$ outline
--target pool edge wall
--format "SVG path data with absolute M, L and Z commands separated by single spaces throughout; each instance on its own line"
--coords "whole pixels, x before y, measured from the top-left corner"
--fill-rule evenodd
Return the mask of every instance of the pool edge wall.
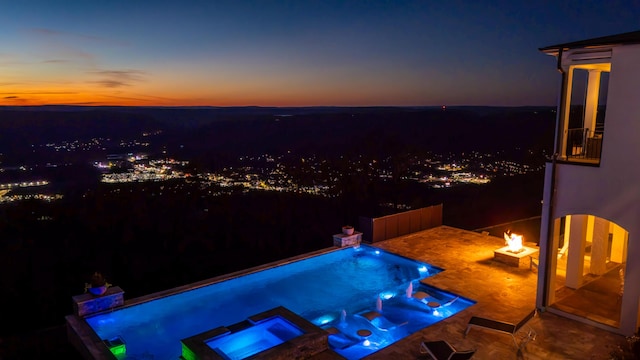
M 88 324 L 84 319 L 76 315 L 69 315 L 65 317 L 66 322 L 67 338 L 71 344 L 79 353 L 84 359 L 106 360 L 107 359 L 112 360 L 116 358 Z

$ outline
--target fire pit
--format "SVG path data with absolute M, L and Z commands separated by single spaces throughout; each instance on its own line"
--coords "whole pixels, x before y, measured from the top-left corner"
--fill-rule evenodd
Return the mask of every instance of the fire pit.
M 531 257 L 537 253 L 538 249 L 523 246 L 522 236 L 508 231 L 503 234 L 507 245 L 494 251 L 494 259 L 498 261 L 514 267 L 519 267 L 522 259 L 529 257 L 529 261 L 531 261 Z

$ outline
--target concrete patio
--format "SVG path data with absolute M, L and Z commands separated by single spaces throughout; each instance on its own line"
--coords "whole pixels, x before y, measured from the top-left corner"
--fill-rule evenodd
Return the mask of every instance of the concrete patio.
M 521 261 L 518 267 L 510 266 L 494 259 L 494 250 L 504 246 L 504 239 L 475 232 L 444 226 L 439 227 L 375 243 L 377 247 L 443 268 L 443 272 L 424 280 L 426 284 L 432 285 L 477 301 L 475 305 L 453 316 L 397 342 L 391 346 L 371 355 L 366 359 L 412 359 L 429 358 L 419 353 L 419 343 L 424 340 L 446 340 L 459 350 L 478 349 L 473 359 L 609 359 L 611 352 L 624 342 L 624 337 L 547 312 L 540 312 L 527 324 L 537 332 L 537 338 L 518 351 L 510 335 L 474 328 L 464 338 L 464 331 L 471 316 L 480 316 L 513 323 L 517 323 L 535 308 L 537 272 L 530 268 L 529 261 Z M 525 246 L 536 246 L 526 242 Z

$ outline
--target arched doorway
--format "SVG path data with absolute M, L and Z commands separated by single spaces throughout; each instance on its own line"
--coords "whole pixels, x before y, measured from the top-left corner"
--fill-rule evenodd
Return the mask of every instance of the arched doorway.
M 628 231 L 610 221 L 593 215 L 578 214 L 565 216 L 554 221 L 553 242 L 557 251 L 551 258 L 552 265 L 549 269 L 555 269 L 555 276 L 550 277 L 549 299 L 548 303 L 550 307 L 569 314 L 614 327 L 619 327 L 626 267 L 628 236 Z

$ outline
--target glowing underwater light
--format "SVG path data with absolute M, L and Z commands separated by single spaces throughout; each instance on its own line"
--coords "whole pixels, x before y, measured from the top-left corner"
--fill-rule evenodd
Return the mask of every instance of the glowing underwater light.
M 380 298 L 384 300 L 387 300 L 395 296 L 395 293 L 388 291 L 386 291 L 379 294 Z
M 323 325 L 328 323 L 334 320 L 336 318 L 333 316 L 328 314 L 326 315 L 320 316 L 320 317 L 312 321 L 315 325 Z
M 105 346 L 106 344 L 110 351 L 115 357 L 121 356 L 126 354 L 126 346 L 123 339 L 120 337 L 115 337 L 115 338 L 104 340 Z

